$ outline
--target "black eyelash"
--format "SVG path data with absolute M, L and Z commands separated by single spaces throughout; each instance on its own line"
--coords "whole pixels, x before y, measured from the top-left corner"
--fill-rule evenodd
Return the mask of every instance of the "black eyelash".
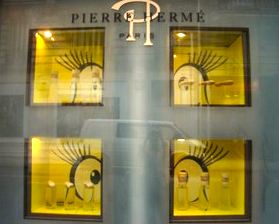
M 228 58 L 223 56 L 217 56 L 216 52 L 213 56 L 213 51 L 204 50 L 204 51 L 199 52 L 198 54 L 196 53 L 191 54 L 190 52 L 188 55 L 188 62 L 182 65 L 177 69 L 175 73 L 182 67 L 186 65 L 190 65 L 198 69 L 202 73 L 204 82 L 205 81 L 209 79 L 208 78 L 207 73 L 216 69 L 222 65 L 227 62 Z
M 216 52 L 213 56 L 213 51 L 209 50 L 203 50 L 205 51 L 200 51 L 198 54 L 196 53 L 191 54 L 190 52 L 188 55 L 188 62 L 180 66 L 175 72 L 174 76 L 176 75 L 177 71 L 184 66 L 191 66 L 195 68 L 199 71 L 200 71 L 203 81 L 209 81 L 209 79 L 207 73 L 216 69 L 227 62 L 228 58 L 223 56 L 217 56 Z M 208 105 L 209 101 L 207 91 L 207 87 L 205 84 L 204 89 L 205 98 Z
M 207 141 L 205 143 L 205 147 L 199 146 L 201 147 L 196 146 L 192 147 L 193 146 L 189 146 L 189 154 L 185 156 L 178 160 L 178 161 L 174 166 L 174 170 L 182 161 L 187 160 L 192 160 L 198 163 L 202 169 L 203 172 L 208 172 L 208 166 L 212 165 L 213 164 L 222 159 L 229 154 L 229 150 L 224 150 L 223 146 L 221 149 L 218 145 L 214 145 L 211 141 L 211 143 Z
M 71 165 L 73 165 L 78 161 L 85 159 L 83 158 L 88 158 L 88 157 L 96 159 L 98 162 L 102 163 L 102 161 L 98 158 L 92 155 L 91 146 L 89 143 L 88 145 L 81 143 L 74 143 L 73 141 L 69 142 L 69 141 L 58 145 L 51 150 L 53 154 L 54 154 L 62 160 L 67 163 Z
M 88 53 L 88 52 L 79 51 L 75 50 L 71 51 L 71 49 L 68 54 L 66 53 L 62 56 L 57 57 L 59 58 L 55 58 L 55 61 L 59 64 L 65 68 L 70 71 L 74 70 L 78 70 L 81 71 L 87 67 L 90 66 L 96 66 L 100 68 L 102 68 L 101 66 L 93 62 L 93 56 L 92 52 Z
M 77 173 L 76 173 L 79 166 L 83 161 L 92 159 L 95 160 L 101 164 L 102 164 L 102 160 L 93 155 L 92 154 L 91 145 L 82 143 L 80 142 L 68 141 L 63 143 L 56 145 L 51 149 L 52 153 L 65 162 L 71 165 L 71 169 L 69 175 L 69 181 L 75 185 L 76 185 L 76 195 L 79 199 L 83 200 L 82 194 L 77 188 L 76 177 Z M 97 169 L 93 169 L 91 172 L 90 176 L 90 180 L 93 184 L 97 185 L 101 180 L 102 179 L 102 175 L 101 171 Z M 93 172 L 94 176 L 91 176 Z

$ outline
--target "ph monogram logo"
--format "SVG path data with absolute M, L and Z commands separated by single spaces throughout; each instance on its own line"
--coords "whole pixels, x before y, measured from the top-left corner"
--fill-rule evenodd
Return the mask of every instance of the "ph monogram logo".
M 144 45 L 147 46 L 152 46 L 153 44 L 151 40 L 151 21 L 156 18 L 157 18 L 160 12 L 160 6 L 155 2 L 151 0 L 123 0 L 116 3 L 112 6 L 112 9 L 117 10 L 118 10 L 124 5 L 130 3 L 138 2 L 142 2 L 146 3 L 146 11 L 145 18 L 137 19 L 135 17 L 135 10 L 132 9 L 125 12 L 124 15 L 124 19 L 129 22 L 129 33 L 127 38 L 125 39 L 128 41 L 136 41 L 136 39 L 134 35 L 134 23 L 146 23 L 146 39 Z M 151 6 L 155 7 L 156 8 L 156 12 L 155 13 L 151 15 Z

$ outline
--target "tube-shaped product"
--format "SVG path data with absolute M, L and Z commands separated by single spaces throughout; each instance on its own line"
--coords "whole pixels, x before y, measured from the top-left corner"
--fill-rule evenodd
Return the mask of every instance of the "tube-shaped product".
M 51 103 L 58 103 L 59 101 L 59 91 L 58 76 L 58 72 L 55 71 L 51 73 L 50 81 L 49 83 L 49 87 L 48 102 Z
M 188 193 L 188 185 L 187 187 L 188 179 L 188 172 L 184 170 L 180 170 L 178 174 L 178 179 L 177 196 L 177 208 L 180 210 L 186 210 L 189 208 Z
M 74 209 L 75 205 L 75 188 L 74 184 L 70 182 L 66 182 L 65 185 L 65 191 L 66 191 L 65 195 L 64 208 L 68 210 L 73 209 Z
M 57 203 L 56 194 L 56 186 L 54 182 L 52 181 L 48 181 L 46 188 L 46 207 L 52 209 L 56 208 L 56 201 Z
M 72 73 L 72 79 L 70 88 L 71 102 L 74 103 L 75 103 L 78 96 L 78 87 L 79 79 L 80 71 L 78 70 L 73 70 Z
M 83 206 L 84 210 L 93 210 L 94 206 L 94 187 L 92 183 L 90 182 L 86 182 L 85 184 L 84 182 L 84 186 L 83 201 Z
M 92 85 L 91 92 L 92 102 L 95 103 L 99 103 L 101 102 L 102 92 L 102 86 L 100 77 L 100 73 L 98 71 L 94 71 L 92 74 Z
M 208 172 L 203 172 L 201 176 L 201 184 L 199 192 L 199 208 L 202 210 L 207 211 L 209 207 L 209 176 Z
M 222 176 L 220 198 L 220 208 L 224 210 L 229 210 L 231 207 L 231 203 L 230 180 L 229 175 L 227 173 L 223 173 Z

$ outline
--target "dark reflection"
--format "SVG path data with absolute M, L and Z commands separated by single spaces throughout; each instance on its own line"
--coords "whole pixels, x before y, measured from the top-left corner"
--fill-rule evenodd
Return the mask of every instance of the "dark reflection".
M 23 133 L 23 117 L 24 99 L 23 95 L 16 95 L 14 96 L 1 96 L 0 99 L 0 137 L 22 137 Z

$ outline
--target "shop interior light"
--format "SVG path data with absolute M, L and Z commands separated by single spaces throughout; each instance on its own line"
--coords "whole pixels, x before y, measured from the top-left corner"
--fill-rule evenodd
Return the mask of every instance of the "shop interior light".
M 50 41 L 55 41 L 55 38 L 53 37 L 49 38 L 52 40 Z
M 175 35 L 180 38 L 183 38 L 187 35 L 184 33 L 180 32 Z
M 174 53 L 173 58 L 177 58 L 177 55 L 175 54 Z
M 177 139 L 178 142 L 185 142 L 187 140 L 183 139 Z
M 205 146 L 202 142 L 202 141 L 194 139 L 189 139 L 189 142 L 190 144 L 195 146 L 204 148 Z
M 52 37 L 52 33 L 49 31 L 44 31 L 43 35 L 45 36 L 43 37 L 50 39 Z

